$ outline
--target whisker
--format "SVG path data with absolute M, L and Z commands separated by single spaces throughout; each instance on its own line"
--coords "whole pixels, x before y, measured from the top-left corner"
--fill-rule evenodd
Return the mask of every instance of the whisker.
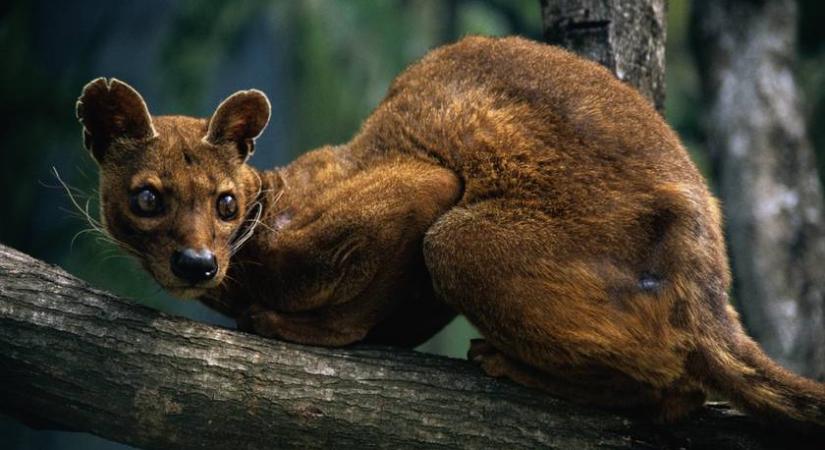
M 281 189 L 274 200 L 273 199 L 272 205 L 273 207 L 279 203 L 285 192 L 285 190 L 283 189 Z
M 118 260 L 129 261 L 130 257 L 125 255 L 119 254 L 109 254 L 111 255 L 107 255 L 100 259 L 100 263 L 103 263 L 114 260 Z
M 276 233 L 279 231 L 261 221 L 258 221 L 258 226 L 262 226 L 263 227 L 267 230 L 271 232 Z
M 84 220 L 85 221 L 87 220 L 84 214 L 78 212 L 73 210 L 68 209 L 61 207 L 57 208 L 62 212 L 66 213 L 67 214 L 72 217 Z
M 285 192 L 283 187 L 278 193 L 275 198 L 272 202 L 271 206 L 274 207 L 279 203 Z M 260 214 L 258 217 L 258 224 L 256 225 L 261 225 L 269 231 L 274 233 L 278 233 L 278 230 L 266 224 L 259 220 L 260 218 Z M 268 189 L 265 191 L 274 191 L 274 189 Z M 261 203 L 256 201 L 256 203 L 262 207 Z
M 247 259 L 240 263 L 242 268 L 243 267 L 255 265 L 256 266 L 263 267 L 264 263 Z
M 264 223 L 260 220 L 263 213 L 263 205 L 260 200 L 253 202 L 250 206 L 250 210 L 254 208 L 255 212 L 253 217 L 243 221 L 241 226 L 234 232 L 229 241 L 230 253 L 230 257 L 234 256 L 240 249 L 253 235 L 258 226 L 262 226 L 267 230 L 276 234 L 276 229 Z M 258 179 L 258 184 L 259 188 L 257 193 L 254 197 L 259 200 L 262 194 L 271 192 L 276 189 L 263 189 L 263 183 L 261 177 L 257 172 L 253 172 Z M 283 185 L 276 196 L 271 203 L 272 206 L 277 205 L 285 193 L 287 183 L 283 182 Z
M 260 218 L 263 210 L 262 205 L 258 202 L 256 202 L 257 206 L 256 213 L 251 225 L 246 228 L 245 232 L 232 243 L 230 249 L 230 256 L 233 256 L 252 236 L 257 226 L 260 222 Z
M 89 175 L 80 165 L 76 165 L 75 167 L 76 171 L 80 173 L 86 180 L 90 180 L 91 179 Z
M 105 233 L 100 226 L 100 222 L 91 217 L 88 211 L 89 201 L 86 202 L 86 208 L 81 207 L 75 196 L 71 187 L 70 187 L 63 181 L 55 167 L 53 167 L 53 171 L 54 175 L 58 181 L 64 188 L 72 204 L 76 209 L 89 223 L 92 227 L 103 233 Z
M 235 278 L 231 276 L 228 273 L 224 275 L 224 280 L 227 281 L 238 284 L 240 284 L 238 280 L 238 279 Z
M 243 223 L 252 223 L 252 226 L 262 226 L 268 230 L 272 232 L 277 232 L 277 230 L 268 225 L 259 219 L 262 215 L 262 211 L 263 205 L 259 202 L 254 202 L 251 207 L 257 207 L 261 208 L 260 214 L 259 214 L 254 218 L 245 220 Z
M 103 240 L 115 245 L 138 257 L 139 252 L 127 244 L 113 237 L 106 231 L 101 222 L 95 219 L 91 215 L 90 210 L 92 198 L 88 196 L 84 206 L 81 206 L 77 198 L 84 194 L 79 189 L 69 186 L 60 176 L 56 168 L 52 167 L 53 174 L 65 191 L 76 211 L 70 211 L 69 213 L 77 216 L 83 219 L 90 225 L 91 229 L 98 233 Z
M 86 193 L 78 188 L 66 185 L 52 185 L 45 182 L 41 180 L 37 180 L 38 184 L 43 187 L 49 189 L 67 189 L 71 190 L 73 194 L 79 197 L 81 196 L 86 197 Z
M 76 239 L 82 235 L 89 233 L 95 233 L 98 231 L 92 228 L 86 228 L 76 233 L 72 238 L 70 242 L 70 251 L 73 251 Z

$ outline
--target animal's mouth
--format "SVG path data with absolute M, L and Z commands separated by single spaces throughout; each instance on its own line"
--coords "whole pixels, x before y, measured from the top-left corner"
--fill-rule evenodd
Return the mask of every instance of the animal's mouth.
M 177 285 L 175 286 L 164 286 L 165 290 L 175 297 L 183 299 L 196 299 L 204 295 L 210 288 L 194 285 Z
M 174 297 L 182 299 L 196 299 L 204 295 L 210 290 L 218 287 L 224 275 L 219 271 L 216 277 L 207 281 L 192 283 L 188 283 L 175 277 L 165 273 L 160 276 L 153 270 L 149 269 L 148 271 L 162 288 Z

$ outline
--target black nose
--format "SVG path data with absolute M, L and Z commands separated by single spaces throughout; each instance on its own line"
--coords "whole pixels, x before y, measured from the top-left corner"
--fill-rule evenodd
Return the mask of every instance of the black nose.
M 218 267 L 215 255 L 207 249 L 197 250 L 187 248 L 180 251 L 175 251 L 171 258 L 171 268 L 173 273 L 180 278 L 191 283 L 196 283 L 206 281 L 215 277 Z

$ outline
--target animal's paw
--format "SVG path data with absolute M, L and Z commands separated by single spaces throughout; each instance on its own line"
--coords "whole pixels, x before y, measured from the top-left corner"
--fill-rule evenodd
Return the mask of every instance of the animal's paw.
M 271 310 L 267 310 L 257 305 L 252 305 L 235 320 L 239 330 L 260 335 L 266 337 L 278 337 L 277 329 L 282 320 L 279 314 Z
M 468 359 L 478 364 L 487 375 L 498 378 L 506 376 L 509 370 L 510 366 L 509 358 L 499 351 L 491 344 L 483 339 L 472 339 L 470 343 L 470 347 L 468 351 Z
M 498 350 L 493 347 L 489 342 L 484 339 L 471 339 L 470 343 L 470 347 L 467 354 L 467 358 L 472 361 L 477 362 L 481 362 L 481 359 L 486 355 L 498 353 Z

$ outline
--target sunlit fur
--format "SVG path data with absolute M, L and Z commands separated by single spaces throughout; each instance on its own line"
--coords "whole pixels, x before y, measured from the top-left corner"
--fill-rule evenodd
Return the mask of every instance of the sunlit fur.
M 730 282 L 719 207 L 673 131 L 643 97 L 601 67 L 556 48 L 518 39 L 469 38 L 430 53 L 395 79 L 387 96 L 348 144 L 311 151 L 284 168 L 257 173 L 239 159 L 269 115 L 253 94 L 241 94 L 233 114 L 209 121 L 179 117 L 149 117 L 131 95 L 115 85 L 105 97 L 109 107 L 81 111 L 88 147 L 100 162 L 104 223 L 112 236 L 139 251 L 149 271 L 174 293 L 200 296 L 206 304 L 237 319 L 241 329 L 306 344 L 340 346 L 362 340 L 410 346 L 424 341 L 458 313 L 465 314 L 486 338 L 472 344 L 470 355 L 489 375 L 505 377 L 576 401 L 645 413 L 664 421 L 676 420 L 699 408 L 709 392 L 718 392 L 762 418 L 825 426 L 825 392 L 822 385 L 793 375 L 769 360 L 745 333 L 727 299 Z M 179 288 L 167 269 L 170 251 L 181 244 L 207 246 L 219 253 L 222 274 L 209 291 Z M 127 196 L 131 186 L 154 181 L 169 191 L 170 213 L 164 218 L 143 221 L 129 214 Z M 223 185 L 236 191 L 244 217 L 224 225 L 215 216 L 213 204 Z M 232 135 L 234 144 L 213 145 L 222 132 Z M 244 220 L 257 224 L 253 231 L 237 231 Z M 97 98 L 87 87 L 81 103 Z M 188 165 L 183 155 L 189 152 L 198 162 Z M 233 236 L 246 243 L 234 250 Z

